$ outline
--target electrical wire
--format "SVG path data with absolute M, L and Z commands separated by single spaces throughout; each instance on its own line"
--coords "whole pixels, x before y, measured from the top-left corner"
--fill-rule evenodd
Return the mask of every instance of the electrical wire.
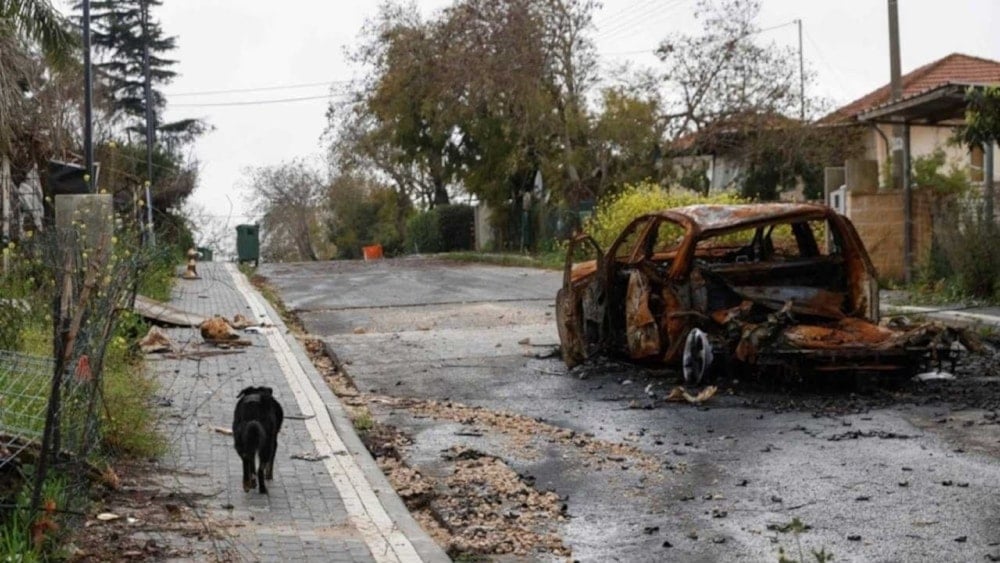
M 278 85 L 272 86 L 214 90 L 173 93 L 169 93 L 165 94 L 167 98 L 178 97 L 219 95 L 223 94 L 281 90 L 309 88 L 321 86 L 340 86 L 349 84 L 349 81 L 325 81 L 323 82 L 304 83 L 285 85 Z
M 656 0 L 638 0 L 631 5 L 623 8 L 617 12 L 599 22 L 599 29 L 607 30 L 617 26 L 623 22 L 632 19 L 637 11 L 641 11 L 645 10 L 648 13 L 649 8 L 655 7 Z M 604 31 L 599 31 L 597 35 L 601 35 Z
M 681 7 L 688 0 L 673 0 L 665 5 L 658 5 L 654 4 L 643 10 L 638 10 L 628 18 L 616 24 L 607 27 L 602 31 L 598 33 L 597 40 L 604 40 L 615 39 L 624 32 L 630 32 L 635 25 L 642 25 L 648 27 L 663 21 L 667 18 L 676 14 L 677 9 Z
M 808 32 L 804 30 L 803 34 L 806 40 L 815 51 L 823 66 L 834 74 L 841 85 L 850 84 L 851 81 L 846 79 L 846 76 L 837 68 L 829 63 L 823 52 Z
M 246 106 L 265 105 L 323 99 L 328 100 L 338 95 L 335 94 L 326 94 L 328 95 L 299 97 L 248 101 L 223 102 L 211 103 L 189 103 L 171 104 L 171 107 L 221 107 Z

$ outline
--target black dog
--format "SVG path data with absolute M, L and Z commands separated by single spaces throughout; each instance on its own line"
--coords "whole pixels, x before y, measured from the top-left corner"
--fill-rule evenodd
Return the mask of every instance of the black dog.
M 277 443 L 277 436 L 283 421 L 283 409 L 273 395 L 273 390 L 269 387 L 246 387 L 237 395 L 238 401 L 234 411 L 233 432 L 235 447 L 242 460 L 243 466 L 243 489 L 248 491 L 259 485 L 259 493 L 268 494 L 265 480 L 272 480 L 274 459 Z M 259 459 L 259 465 L 255 470 L 255 457 Z

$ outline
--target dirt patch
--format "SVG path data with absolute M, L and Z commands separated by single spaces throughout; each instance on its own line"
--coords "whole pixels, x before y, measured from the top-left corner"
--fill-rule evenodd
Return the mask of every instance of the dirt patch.
M 569 556 L 570 552 L 554 529 L 566 517 L 566 506 L 555 493 L 537 490 L 529 478 L 523 478 L 499 457 L 467 449 L 451 448 L 441 454 L 446 464 L 445 477 L 437 478 L 426 475 L 406 463 L 404 453 L 411 440 L 396 428 L 373 420 L 367 404 L 372 401 L 385 402 L 397 399 L 359 393 L 348 375 L 339 369 L 336 360 L 328 356 L 321 341 L 306 339 L 303 343 L 315 366 L 344 405 L 358 430 L 359 436 L 415 519 L 434 540 L 453 558 L 498 555 L 525 557 L 544 554 L 561 557 Z M 525 417 L 452 404 L 442 405 L 416 401 L 399 404 L 423 415 L 448 420 L 459 420 L 503 429 L 528 445 L 530 437 L 542 434 L 553 439 L 578 440 L 581 448 L 590 448 L 595 456 L 623 456 L 642 453 L 632 448 L 616 449 L 607 444 Z
M 530 458 L 533 452 L 537 452 L 538 442 L 557 443 L 571 450 L 575 449 L 584 458 L 582 466 L 600 468 L 606 465 L 619 465 L 626 460 L 637 469 L 644 471 L 650 477 L 662 477 L 663 468 L 669 468 L 659 459 L 631 445 L 595 439 L 592 433 L 581 433 L 547 423 L 538 419 L 507 412 L 502 412 L 446 401 L 423 400 L 372 395 L 364 395 L 367 401 L 408 410 L 414 415 L 455 422 L 470 426 L 475 431 L 485 431 L 498 432 L 509 436 L 522 457 Z M 683 468 L 668 466 L 678 470 Z
M 113 489 L 105 487 L 97 490 L 87 513 L 81 520 L 69 539 L 71 561 L 101 561 L 183 559 L 219 562 L 238 561 L 238 552 L 226 536 L 224 530 L 234 524 L 212 520 L 199 508 L 198 499 L 162 488 L 149 477 L 159 470 L 148 464 L 136 462 L 116 468 L 117 487 Z
M 566 557 L 571 554 L 553 528 L 557 523 L 566 519 L 566 506 L 555 493 L 538 491 L 511 469 L 502 459 L 462 447 L 452 447 L 443 454 L 445 459 L 454 462 L 454 472 L 444 482 L 451 494 L 440 496 L 433 501 L 435 511 L 449 529 L 461 531 L 453 536 L 449 553 L 453 556 L 462 553 L 512 554 L 522 556 L 538 551 Z

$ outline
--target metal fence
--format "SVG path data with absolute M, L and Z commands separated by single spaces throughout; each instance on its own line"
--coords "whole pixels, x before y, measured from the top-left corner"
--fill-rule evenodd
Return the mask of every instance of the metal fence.
M 15 461 L 24 450 L 30 447 L 40 448 L 43 440 L 55 366 L 53 358 L 0 350 L 0 469 Z M 97 417 L 91 405 L 96 399 L 86 360 L 77 360 L 76 368 L 60 379 L 59 399 L 53 411 L 55 449 L 84 459 L 96 441 Z

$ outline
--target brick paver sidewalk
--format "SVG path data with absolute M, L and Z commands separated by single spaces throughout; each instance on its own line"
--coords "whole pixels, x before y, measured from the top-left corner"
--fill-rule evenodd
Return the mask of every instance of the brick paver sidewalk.
M 258 334 L 243 335 L 253 344 L 237 353 L 193 359 L 150 358 L 150 364 L 162 387 L 158 393 L 165 405 L 165 428 L 172 450 L 161 462 L 177 479 L 175 486 L 206 500 L 199 502 L 210 521 L 225 522 L 241 559 L 268 561 L 447 561 L 447 557 L 417 526 L 361 444 L 336 399 L 280 319 L 232 264 L 202 263 L 198 265 L 200 280 L 178 280 L 170 304 L 187 311 L 207 316 L 218 314 L 231 319 L 236 313 L 274 326 Z M 270 385 L 284 408 L 286 419 L 279 437 L 274 479 L 266 496 L 241 490 L 241 464 L 231 436 L 216 429 L 230 429 L 237 392 L 247 385 Z M 196 328 L 167 329 L 172 340 L 189 351 L 198 350 L 202 340 Z M 312 459 L 292 459 L 293 454 Z

